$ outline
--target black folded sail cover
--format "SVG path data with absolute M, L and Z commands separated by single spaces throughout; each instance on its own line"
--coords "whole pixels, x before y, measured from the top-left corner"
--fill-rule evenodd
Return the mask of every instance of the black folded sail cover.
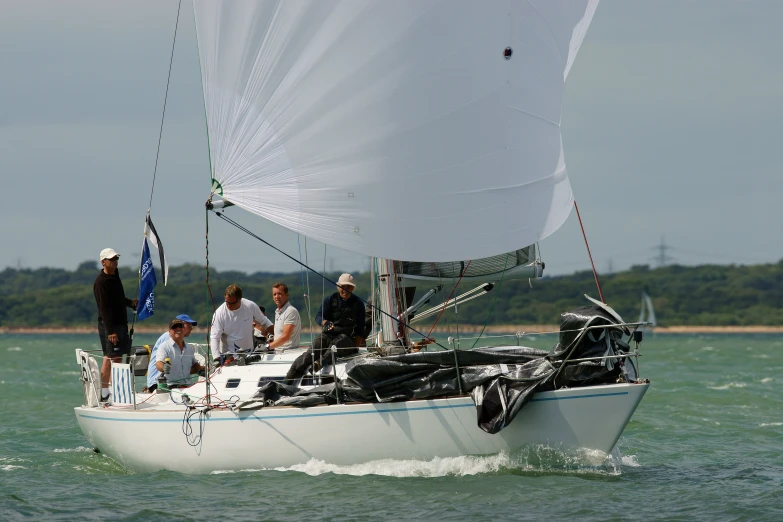
M 510 423 L 535 392 L 555 389 L 617 382 L 625 359 L 611 359 L 599 361 L 567 362 L 571 359 L 617 355 L 628 351 L 628 345 L 622 339 L 627 332 L 614 318 L 599 306 L 586 306 L 561 315 L 560 342 L 550 351 L 521 347 L 481 348 L 476 350 L 424 352 L 382 357 L 361 357 L 350 360 L 346 366 L 348 378 L 340 381 L 337 387 L 331 384 L 305 390 L 271 381 L 260 388 L 253 399 L 239 407 L 256 407 L 261 404 L 307 406 L 336 403 L 338 392 L 341 402 L 386 402 L 416 399 L 430 399 L 458 395 L 460 391 L 471 394 L 477 409 L 477 423 L 487 433 L 497 433 Z

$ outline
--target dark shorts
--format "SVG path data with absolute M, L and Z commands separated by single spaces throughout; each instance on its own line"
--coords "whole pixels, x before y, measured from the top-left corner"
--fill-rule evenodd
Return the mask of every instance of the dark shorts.
M 99 321 L 98 324 L 99 336 L 104 356 L 117 357 L 124 355 L 128 355 L 130 352 L 130 341 L 127 324 L 118 327 L 117 336 L 118 334 L 118 343 L 115 345 L 109 341 L 105 326 L 103 322 Z

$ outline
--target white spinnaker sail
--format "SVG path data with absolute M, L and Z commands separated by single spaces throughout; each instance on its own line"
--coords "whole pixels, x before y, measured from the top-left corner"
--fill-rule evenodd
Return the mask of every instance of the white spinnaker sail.
M 560 227 L 571 211 L 572 193 L 564 163 L 560 130 L 564 81 L 599 0 L 393 0 L 241 0 L 223 1 L 194 1 L 213 172 L 225 200 L 310 238 L 347 250 L 373 256 L 414 261 L 443 261 L 479 258 L 511 251 L 542 239 Z M 507 47 L 513 50 L 509 60 L 503 55 Z

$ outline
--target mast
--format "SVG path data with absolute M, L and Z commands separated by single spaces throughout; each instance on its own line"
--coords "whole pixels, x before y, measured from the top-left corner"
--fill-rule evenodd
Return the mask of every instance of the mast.
M 405 317 L 399 317 L 405 305 L 402 301 L 402 289 L 399 263 L 389 259 L 377 258 L 378 267 L 379 297 L 378 308 L 384 312 L 381 316 L 381 329 L 377 338 L 376 344 L 380 346 L 392 344 L 400 344 L 404 346 L 408 345 L 407 333 L 399 321 L 395 321 L 393 317 L 404 321 Z

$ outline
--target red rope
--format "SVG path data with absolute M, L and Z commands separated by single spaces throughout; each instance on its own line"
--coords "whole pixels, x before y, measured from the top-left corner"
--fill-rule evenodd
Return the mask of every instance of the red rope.
M 457 287 L 460 283 L 463 277 L 466 272 L 472 261 L 471 259 L 465 267 L 462 272 L 459 279 L 456 284 L 453 288 L 448 298 L 444 303 L 443 307 L 439 313 L 435 321 L 431 327 L 426 337 L 429 338 L 434 328 L 437 324 L 443 312 L 446 308 L 446 304 L 450 301 Z
M 583 225 L 576 201 L 574 199 L 574 206 L 576 210 L 579 222 L 590 260 L 594 276 L 599 293 L 602 303 L 605 303 L 605 301 L 600 284 L 588 243 Z

